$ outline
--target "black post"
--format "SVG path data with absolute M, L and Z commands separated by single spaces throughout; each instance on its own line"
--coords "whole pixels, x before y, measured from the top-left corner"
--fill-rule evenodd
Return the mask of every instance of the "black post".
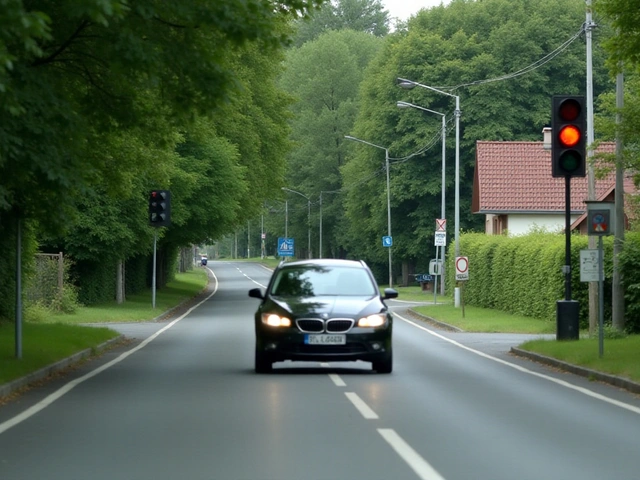
M 21 228 L 22 224 L 19 210 L 17 213 L 16 232 L 16 289 L 15 332 L 15 356 L 18 360 L 22 358 L 22 264 L 21 260 L 22 252 L 22 241 Z
M 571 300 L 571 234 L 570 230 L 571 222 L 571 216 L 570 175 L 565 175 L 565 241 L 565 263 L 563 270 L 565 277 L 565 299 L 557 301 L 557 327 L 556 340 L 577 340 L 579 337 L 579 302 Z

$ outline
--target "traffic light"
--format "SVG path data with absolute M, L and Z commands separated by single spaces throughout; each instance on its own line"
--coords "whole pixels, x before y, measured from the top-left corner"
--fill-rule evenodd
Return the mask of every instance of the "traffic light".
M 167 190 L 152 190 L 149 195 L 149 221 L 151 226 L 156 227 L 162 227 L 169 226 L 171 222 L 170 213 L 171 215 L 171 193 Z
M 585 121 L 586 113 L 583 96 L 556 95 L 552 97 L 552 177 L 584 177 L 586 173 L 586 134 Z

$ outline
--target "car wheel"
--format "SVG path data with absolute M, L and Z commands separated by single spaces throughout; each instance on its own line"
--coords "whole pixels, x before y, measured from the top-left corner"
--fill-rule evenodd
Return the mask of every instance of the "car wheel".
M 390 351 L 384 358 L 378 361 L 372 362 L 372 367 L 377 373 L 384 374 L 388 374 L 392 372 L 393 366 L 393 359 L 392 354 Z
M 270 373 L 272 370 L 272 363 L 265 354 L 260 352 L 256 350 L 255 355 L 255 373 Z

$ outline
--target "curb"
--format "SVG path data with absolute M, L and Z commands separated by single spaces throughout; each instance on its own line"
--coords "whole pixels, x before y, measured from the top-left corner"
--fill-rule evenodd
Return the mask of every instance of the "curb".
M 68 357 L 33 372 L 23 377 L 14 380 L 0 386 L 0 398 L 7 396 L 19 389 L 46 378 L 53 374 L 58 372 L 82 360 L 93 356 L 106 350 L 113 344 L 124 339 L 124 334 L 109 340 L 93 348 L 88 348 Z
M 412 316 L 417 319 L 436 325 L 441 328 L 453 332 L 464 333 L 465 331 L 459 328 L 454 326 L 434 319 L 425 315 L 419 313 L 410 308 L 406 311 Z
M 513 347 L 511 347 L 510 352 L 515 355 L 521 357 L 554 367 L 573 374 L 612 385 L 629 391 L 636 394 L 640 394 L 640 384 L 632 381 L 625 378 L 574 365 L 554 358 Z

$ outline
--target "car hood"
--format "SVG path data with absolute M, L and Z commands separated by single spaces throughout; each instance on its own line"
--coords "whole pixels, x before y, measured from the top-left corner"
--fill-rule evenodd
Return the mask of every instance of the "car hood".
M 377 313 L 387 310 L 378 296 L 315 296 L 313 297 L 270 297 L 273 302 L 296 317 L 311 315 L 312 316 L 318 316 L 339 317 L 344 316 L 348 318 Z

